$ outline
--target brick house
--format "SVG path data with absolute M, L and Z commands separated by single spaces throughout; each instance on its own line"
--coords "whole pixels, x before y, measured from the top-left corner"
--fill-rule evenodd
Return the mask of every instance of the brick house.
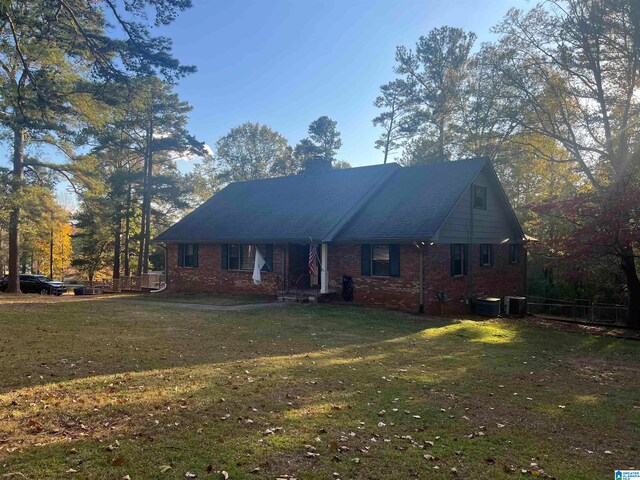
M 344 274 L 353 278 L 353 301 L 358 304 L 377 305 L 433 314 L 466 312 L 471 300 L 479 296 L 497 296 L 524 295 L 526 287 L 526 255 L 524 249 L 524 235 L 490 162 L 483 158 L 406 167 L 392 164 L 336 170 L 318 163 L 313 170 L 294 176 L 232 183 L 155 239 L 165 244 L 167 251 L 167 289 L 173 292 L 250 293 L 276 294 L 289 289 L 308 290 L 317 287 L 319 295 L 341 294 Z M 267 262 L 262 270 L 262 283 L 255 285 L 252 278 L 256 248 Z M 317 246 L 320 265 L 316 278 L 309 275 L 308 261 L 311 242 Z

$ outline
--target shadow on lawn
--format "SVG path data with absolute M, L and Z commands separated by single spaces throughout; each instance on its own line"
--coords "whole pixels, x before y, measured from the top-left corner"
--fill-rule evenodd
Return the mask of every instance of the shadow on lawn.
M 565 436 L 537 438 L 535 448 L 526 442 L 532 429 L 550 430 L 550 423 L 566 421 L 541 414 L 551 408 L 563 392 L 571 391 L 572 398 L 582 398 L 589 409 L 603 403 L 600 387 L 566 373 L 571 367 L 552 362 L 575 349 L 590 356 L 608 348 L 609 339 L 580 346 L 580 338 L 504 322 L 463 322 L 421 319 L 403 314 L 350 307 L 302 306 L 276 311 L 216 315 L 179 312 L 162 321 L 156 318 L 163 310 L 145 306 L 132 309 L 130 322 L 162 322 L 153 332 L 159 343 L 146 360 L 139 354 L 129 357 L 143 341 L 125 330 L 111 333 L 111 341 L 118 341 L 127 357 L 123 364 L 95 366 L 95 371 L 58 380 L 0 395 L 0 441 L 23 450 L 9 464 L 26 471 L 35 463 L 44 464 L 54 478 L 69 468 L 98 468 L 94 474 L 87 470 L 83 478 L 100 478 L 104 468 L 125 472 L 156 472 L 159 465 L 172 464 L 179 479 L 187 468 L 202 470 L 210 463 L 241 478 L 257 466 L 262 469 L 253 477 L 268 478 L 285 473 L 327 479 L 337 468 L 345 478 L 362 477 L 362 467 L 348 460 L 361 456 L 376 478 L 406 478 L 423 461 L 424 450 L 411 448 L 404 434 L 421 441 L 444 437 L 434 448 L 445 470 L 460 463 L 454 452 L 469 444 L 466 461 L 475 462 L 477 473 L 496 478 L 495 468 L 483 461 L 490 447 L 509 462 L 527 460 L 546 451 L 575 444 L 573 437 L 589 438 L 589 431 L 577 425 L 571 433 L 571 444 Z M 188 344 L 199 346 L 195 354 L 154 366 L 154 359 L 172 351 L 175 355 Z M 305 444 L 317 445 L 322 458 L 306 456 Z M 111 453 L 103 448 L 117 439 L 128 440 Z M 466 440 L 467 435 L 478 431 L 485 425 L 485 437 Z M 114 456 L 127 459 L 122 467 L 110 465 Z M 121 307 L 108 305 L 112 316 L 122 315 Z M 75 454 L 68 454 L 72 445 L 80 453 L 81 467 Z M 331 442 L 350 449 L 337 453 Z M 137 369 L 125 369 L 130 361 L 137 360 Z M 101 352 L 85 351 L 84 355 L 100 357 Z M 264 432 L 275 427 L 284 427 L 272 435 Z M 506 431 L 495 426 L 499 423 L 507 424 Z M 600 468 L 609 468 L 609 457 Z M 160 345 L 170 341 L 168 351 Z
M 0 340 L 0 374 L 0 393 L 13 389 L 61 382 L 94 376 L 188 366 L 253 358 L 308 353 L 320 349 L 377 342 L 444 325 L 447 321 L 428 322 L 415 316 L 394 312 L 352 307 L 292 306 L 275 311 L 263 310 L 232 312 L 181 310 L 179 305 L 169 307 L 148 302 L 121 302 L 106 296 L 72 301 L 62 299 L 42 303 L 34 301 L 1 302 L 0 326 L 6 334 Z

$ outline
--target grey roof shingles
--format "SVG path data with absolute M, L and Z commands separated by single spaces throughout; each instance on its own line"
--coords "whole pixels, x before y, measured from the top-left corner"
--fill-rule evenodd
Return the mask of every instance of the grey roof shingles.
M 335 242 L 378 240 L 392 240 L 399 241 L 428 240 L 438 229 L 473 179 L 486 163 L 486 159 L 452 161 L 403 168 L 395 164 L 333 170 L 315 175 L 300 175 L 234 183 L 230 184 L 184 218 L 157 237 L 156 241 L 171 242 L 242 242 L 263 243 L 320 241 Z

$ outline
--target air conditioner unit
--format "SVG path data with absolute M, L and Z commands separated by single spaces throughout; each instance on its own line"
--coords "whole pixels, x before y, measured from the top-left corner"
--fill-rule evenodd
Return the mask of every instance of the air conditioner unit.
M 505 312 L 507 315 L 514 316 L 522 317 L 526 315 L 526 297 L 518 296 L 506 296 L 504 304 L 505 306 Z

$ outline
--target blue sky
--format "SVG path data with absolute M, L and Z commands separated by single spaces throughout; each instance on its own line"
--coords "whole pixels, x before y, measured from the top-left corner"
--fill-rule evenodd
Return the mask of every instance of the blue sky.
M 193 8 L 185 12 L 172 24 L 155 31 L 173 39 L 175 56 L 184 63 L 196 65 L 199 71 L 181 80 L 177 88 L 181 97 L 192 105 L 189 128 L 198 138 L 211 146 L 233 127 L 247 121 L 265 123 L 286 137 L 292 146 L 306 136 L 309 123 L 324 114 L 337 121 L 343 143 L 337 157 L 356 166 L 382 163 L 382 153 L 373 147 L 380 131 L 372 126 L 372 120 L 379 111 L 372 105 L 381 85 L 394 78 L 395 50 L 398 45 L 413 47 L 418 38 L 433 28 L 445 25 L 464 28 L 477 34 L 480 42 L 494 39 L 489 30 L 499 22 L 510 7 L 531 7 L 531 3 L 526 0 L 193 0 Z M 9 144 L 0 144 L 0 162 L 8 166 L 11 160 Z M 66 161 L 51 149 L 38 149 L 47 161 Z M 179 161 L 180 170 L 187 171 L 193 167 L 194 161 Z M 68 185 L 64 182 L 57 188 L 59 195 L 68 190 Z
M 399 45 L 413 46 L 420 35 L 426 35 L 430 29 L 445 25 L 460 27 L 476 33 L 480 41 L 491 40 L 490 30 L 512 6 L 528 8 L 532 4 L 519 0 L 315 0 L 194 0 L 194 7 L 161 32 L 173 39 L 175 55 L 184 63 L 197 65 L 198 72 L 182 80 L 177 90 L 194 108 L 190 118 L 190 129 L 200 139 L 211 145 L 231 128 L 247 121 L 264 123 L 283 134 L 292 146 L 305 136 L 309 123 L 321 115 L 327 115 L 337 121 L 344 143 L 337 157 L 356 166 L 380 163 L 383 155 L 373 147 L 379 133 L 370 121 L 378 114 L 373 102 L 381 85 L 394 78 L 395 48 Z

